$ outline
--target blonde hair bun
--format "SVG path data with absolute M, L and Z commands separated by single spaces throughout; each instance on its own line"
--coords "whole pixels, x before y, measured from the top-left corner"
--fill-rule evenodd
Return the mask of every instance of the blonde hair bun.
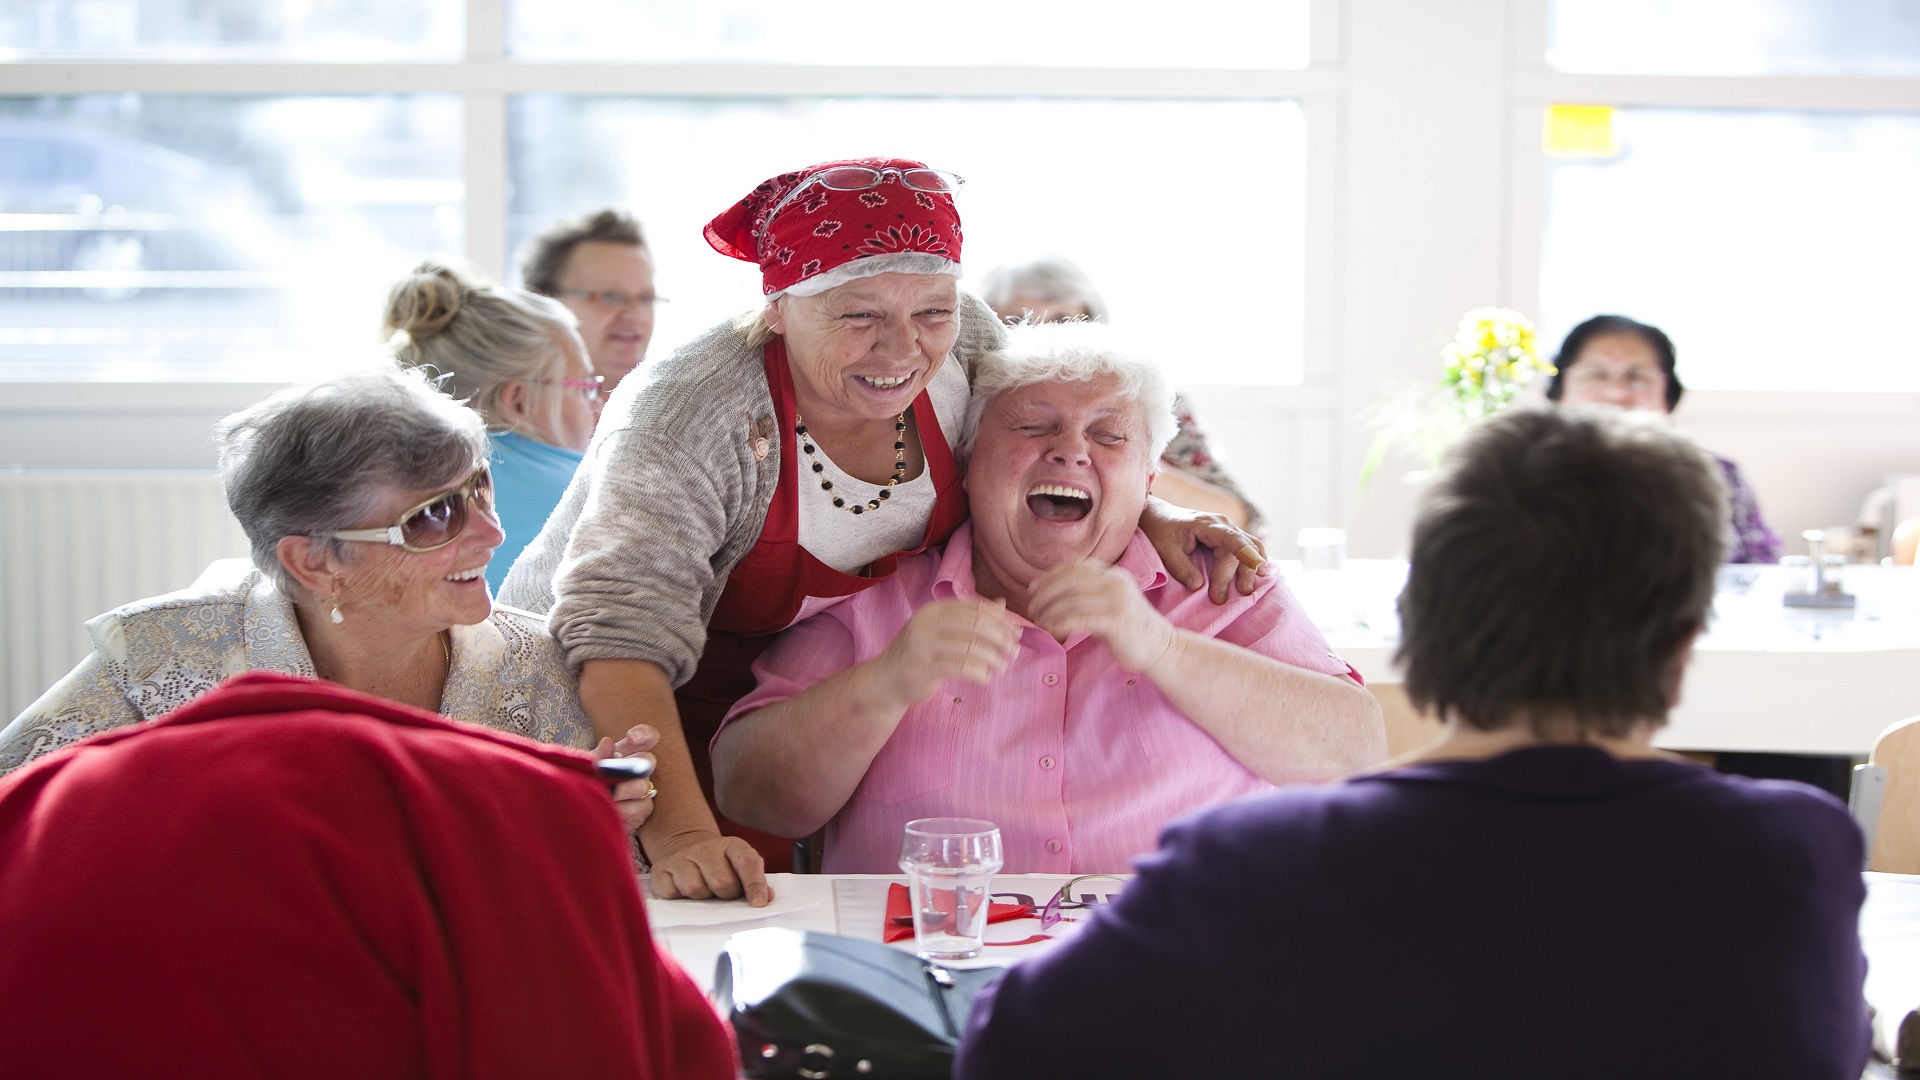
M 445 330 L 459 313 L 469 291 L 485 285 L 477 273 L 451 259 L 440 257 L 431 257 L 421 262 L 407 275 L 394 284 L 389 291 L 383 321 L 382 333 L 386 338 L 403 331 L 414 343 L 429 338 Z

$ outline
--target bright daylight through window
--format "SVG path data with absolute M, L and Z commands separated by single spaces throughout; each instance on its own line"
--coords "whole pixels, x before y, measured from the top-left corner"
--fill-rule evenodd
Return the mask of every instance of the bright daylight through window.
M 803 101 L 647 100 L 531 95 L 515 100 L 511 123 L 514 198 L 509 235 L 513 248 L 553 217 L 614 201 L 642 208 L 667 305 L 660 310 L 655 349 L 669 348 L 746 309 L 758 295 L 759 273 L 747 264 L 719 257 L 700 238 L 704 223 L 760 180 L 800 162 L 869 153 L 875 141 L 966 178 L 958 200 L 966 225 L 966 262 L 972 287 L 996 264 L 1044 252 L 1064 253 L 1087 270 L 1118 322 L 1178 360 L 1183 383 L 1284 384 L 1300 380 L 1303 308 L 1304 122 L 1291 102 L 1171 102 L 834 99 Z M 1241 178 L 1257 178 L 1259 212 L 1236 220 L 1233 245 L 1206 245 L 1195 239 L 1208 225 L 1193 203 L 1196 171 L 1242 188 Z M 1234 312 L 1259 312 L 1264 333 L 1251 344 Z M 1141 164 L 1142 146 L 1154 147 L 1154 164 Z M 671 168 L 672 158 L 699 163 L 697 168 Z
M 1920 355 L 1906 324 L 1920 286 L 1920 108 L 1887 107 L 1913 96 L 1897 84 L 1872 111 L 1820 100 L 1854 91 L 1834 77 L 1900 79 L 1920 75 L 1920 4 L 1897 0 L 1555 0 L 1549 5 L 1547 64 L 1562 71 L 1612 74 L 1607 92 L 1649 96 L 1638 76 L 1711 76 L 1721 108 L 1588 105 L 1578 138 L 1559 146 L 1548 116 L 1546 208 L 1540 272 L 1540 324 L 1549 341 L 1594 312 L 1623 312 L 1659 325 L 1680 345 L 1688 384 L 1703 389 L 1920 392 Z M 1781 108 L 1799 98 L 1810 108 Z
M 1139 0 L 1032 5 L 986 0 L 958 20 L 950 7 L 896 9 L 883 34 L 840 34 L 850 3 L 796 6 L 764 0 L 642 0 L 633 3 L 310 0 L 279 5 L 212 0 L 0 0 L 0 56 L 28 78 L 43 63 L 45 90 L 0 99 L 0 380 L 278 380 L 308 377 L 358 361 L 374 343 L 384 287 L 428 252 L 474 253 L 509 282 L 518 245 L 544 222 L 605 205 L 626 205 L 642 219 L 656 252 L 664 306 L 654 349 L 663 353 L 754 298 L 751 270 L 711 253 L 699 239 L 702 224 L 762 178 L 801 162 L 875 153 L 916 155 L 969 180 L 961 198 L 973 284 L 998 261 L 1051 251 L 1081 262 L 1110 302 L 1116 320 L 1179 357 L 1183 383 L 1298 383 L 1303 367 L 1307 121 L 1296 101 L 1222 92 L 1207 71 L 1272 71 L 1306 66 L 1310 0 L 1211 0 L 1206 21 Z M 1258 212 L 1237 223 L 1237 243 L 1198 254 L 1206 179 L 1259 190 Z M 137 92 L 63 94 L 52 65 L 70 61 Z M 735 82 L 780 89 L 713 98 L 693 89 L 708 64 L 731 64 Z M 502 21 L 504 60 L 466 55 L 474 13 Z M 1088 92 L 1074 68 L 1138 71 L 1123 101 Z M 644 84 L 644 92 L 578 93 L 583 77 Z M 251 63 L 244 91 L 215 82 L 220 62 Z M 1049 96 L 998 86 L 1005 71 L 1028 71 Z M 1251 348 L 1230 327 L 1257 311 L 1264 332 Z M 356 91 L 332 91 L 331 63 L 351 62 Z M 926 70 L 904 97 L 897 72 Z M 399 84 L 421 92 L 369 93 Z

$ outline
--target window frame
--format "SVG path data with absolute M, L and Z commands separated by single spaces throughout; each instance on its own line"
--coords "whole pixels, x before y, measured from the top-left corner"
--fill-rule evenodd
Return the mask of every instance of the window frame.
M 1307 129 L 1306 284 L 1302 384 L 1327 383 L 1333 376 L 1332 269 L 1337 228 L 1331 209 L 1337 203 L 1339 128 L 1345 77 L 1340 65 L 1340 31 L 1345 0 L 1310 0 L 1308 65 L 1305 69 L 1110 68 L 1014 66 L 817 66 L 763 63 L 669 63 L 517 60 L 507 50 L 507 0 L 465 0 L 465 48 L 459 60 L 341 63 L 318 61 L 25 60 L 0 66 L 0 96 L 21 97 L 127 93 L 238 96 L 452 93 L 462 98 L 465 256 L 501 281 L 510 279 L 506 229 L 509 207 L 508 98 L 523 93 L 679 98 L 696 97 L 741 98 L 874 96 L 900 98 L 1026 98 L 1136 100 L 1291 100 L 1299 103 Z M 1259 384 L 1269 390 L 1288 390 L 1296 384 Z
M 1920 76 L 1712 76 L 1604 74 L 1559 71 L 1547 65 L 1551 0 L 1512 0 L 1508 102 L 1509 160 L 1506 264 L 1510 299 L 1521 310 L 1538 313 L 1547 219 L 1548 162 L 1540 137 L 1543 111 L 1552 104 L 1576 104 L 1730 111 L 1781 110 L 1800 112 L 1878 112 L 1920 115 Z M 1814 394 L 1818 411 L 1853 411 L 1867 395 L 1846 391 L 1764 391 L 1728 388 L 1689 394 L 1693 397 L 1724 394 Z

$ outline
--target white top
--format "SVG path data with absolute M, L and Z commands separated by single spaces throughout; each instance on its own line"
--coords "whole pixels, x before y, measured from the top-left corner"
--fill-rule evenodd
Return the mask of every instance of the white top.
M 880 509 L 857 515 L 833 506 L 828 492 L 819 489 L 818 479 L 825 478 L 834 485 L 832 494 L 845 498 L 849 506 L 869 502 L 882 487 L 849 476 L 836 466 L 818 443 L 813 458 L 825 465 L 825 472 L 816 474 L 803 462 L 797 471 L 800 483 L 798 532 L 801 546 L 824 563 L 843 573 L 855 574 L 882 555 L 919 548 L 932 516 L 936 495 L 929 468 L 923 467 L 920 475 L 893 488 Z M 949 447 L 957 446 L 970 392 L 963 366 L 950 357 L 935 374 L 927 389 L 942 432 Z

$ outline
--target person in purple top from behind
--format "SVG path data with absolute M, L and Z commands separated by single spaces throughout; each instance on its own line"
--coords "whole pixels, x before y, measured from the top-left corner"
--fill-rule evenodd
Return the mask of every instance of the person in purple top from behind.
M 1415 528 L 1400 658 L 1411 698 L 1447 719 L 1444 737 L 1389 769 L 1329 788 L 1283 789 L 1177 819 L 1119 897 L 1054 950 L 1016 966 L 974 1002 L 955 1072 L 963 1080 L 1097 1076 L 1758 1078 L 1856 1080 L 1870 1050 L 1857 919 L 1863 899 L 1861 837 L 1838 802 L 1806 786 L 1720 775 L 1652 749 L 1710 605 L 1727 509 L 1715 462 L 1677 434 L 1633 416 L 1523 409 L 1486 422 L 1461 445 L 1430 489 Z

